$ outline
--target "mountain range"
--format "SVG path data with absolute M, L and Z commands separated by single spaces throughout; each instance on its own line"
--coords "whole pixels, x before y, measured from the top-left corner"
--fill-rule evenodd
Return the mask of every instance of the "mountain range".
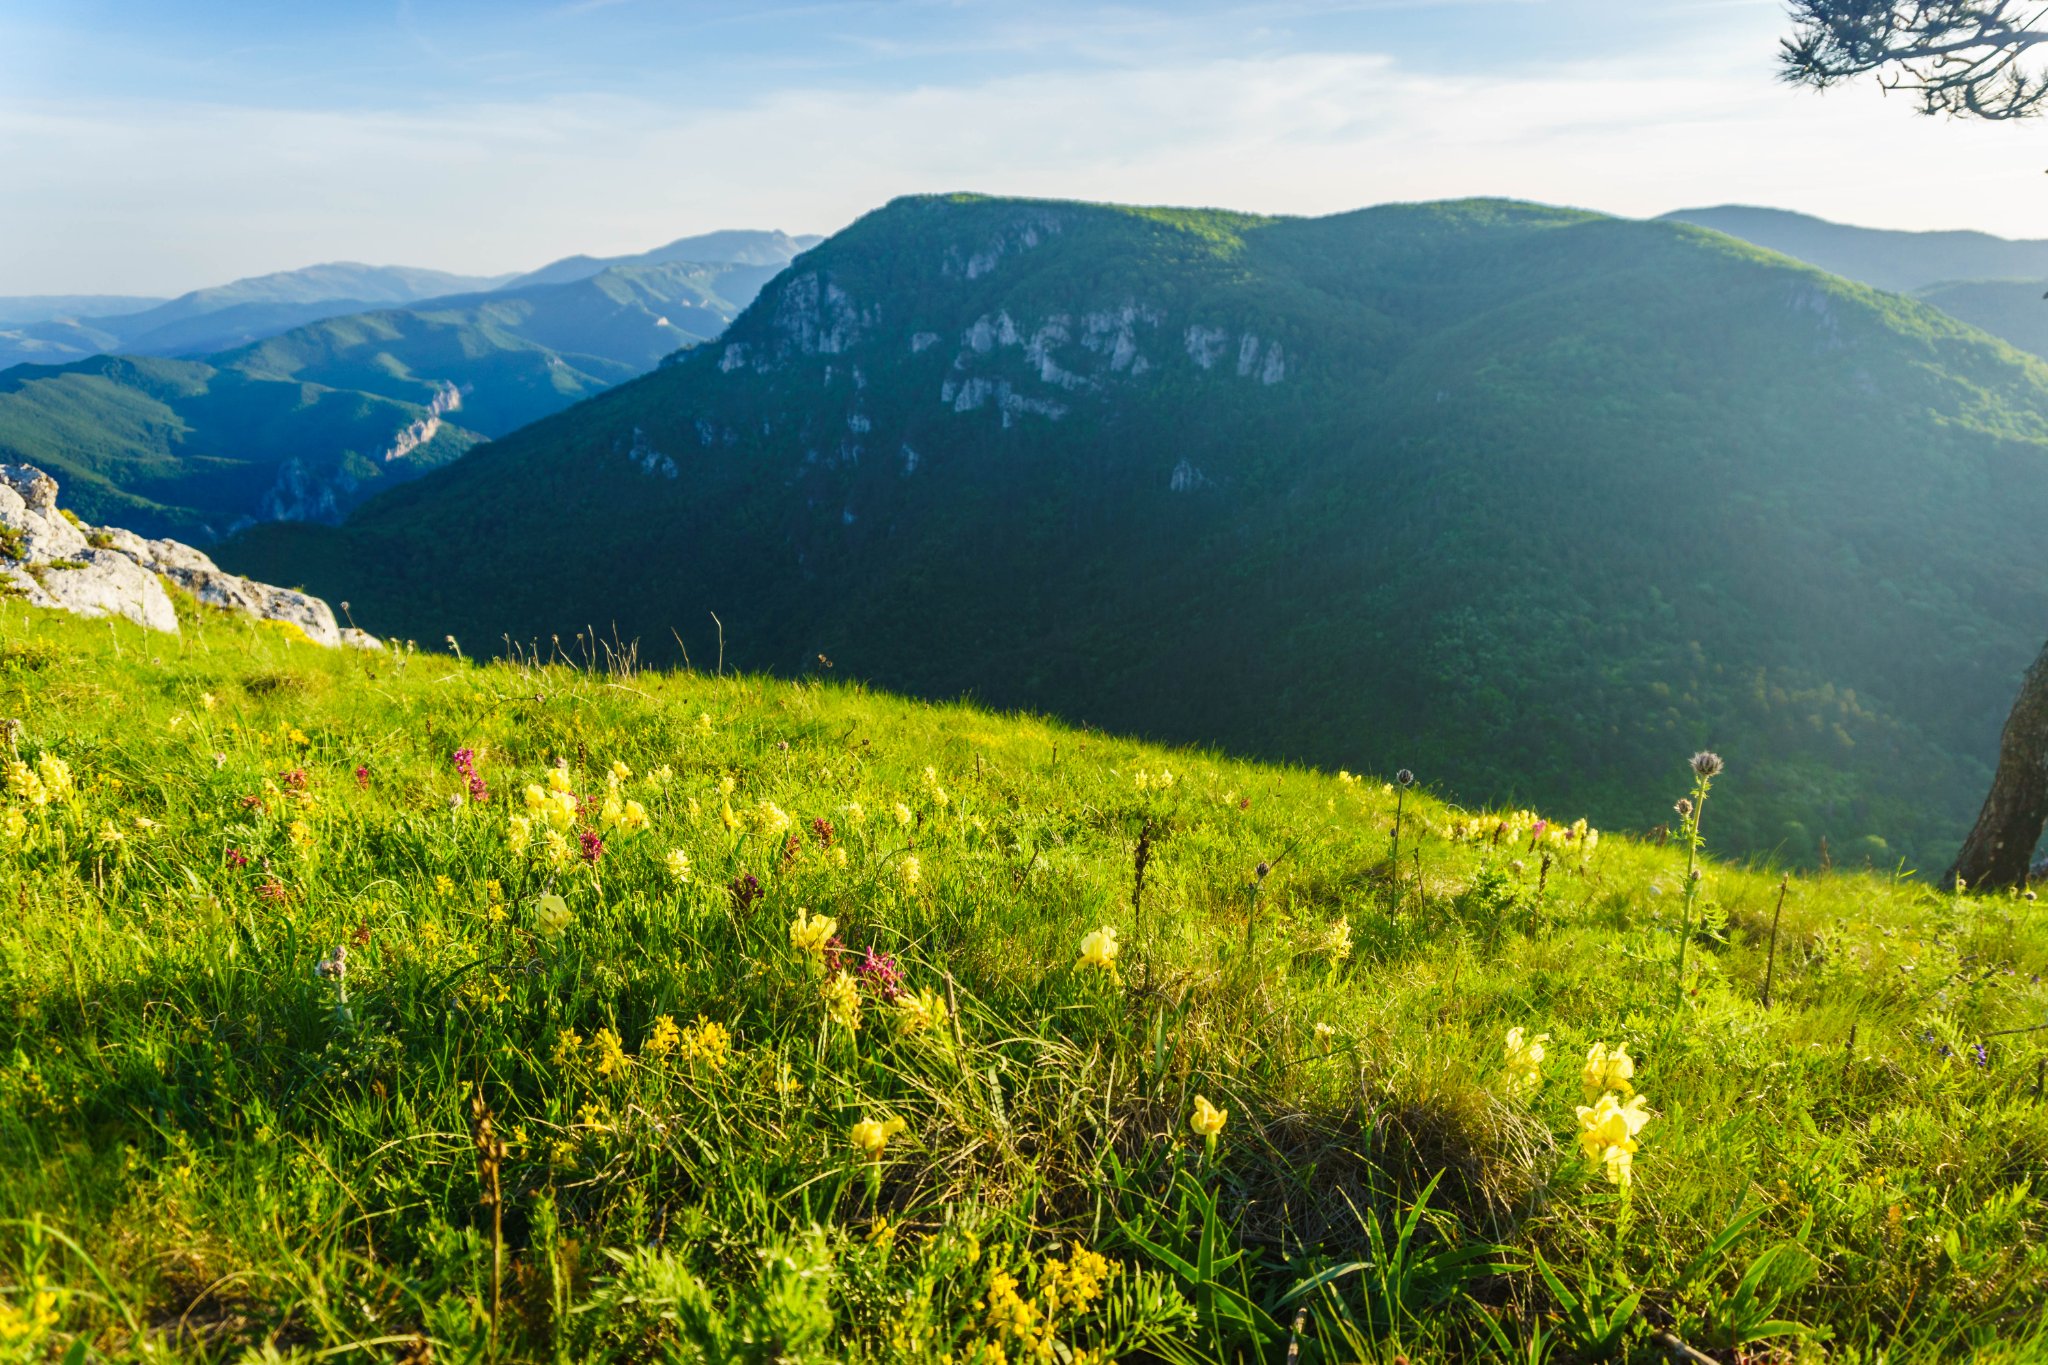
M 341 527 L 255 526 L 220 552 L 233 569 L 347 599 L 372 631 L 488 648 L 615 629 L 651 654 L 789 672 L 831 665 L 892 689 L 1048 710 L 1121 730 L 1327 765 L 1414 771 L 1464 800 L 1524 799 L 1637 829 L 1666 821 L 1684 755 L 1710 744 L 1730 757 L 1711 831 L 1724 848 L 1890 864 L 1947 857 L 1981 794 L 2014 680 L 2039 646 L 2048 587 L 2031 568 L 2048 550 L 2048 365 L 1922 302 L 1862 285 L 1700 227 L 1492 201 L 1390 206 L 1314 220 L 940 195 L 897 200 L 808 252 L 772 282 L 720 338 L 375 499 Z M 1958 535 L 1997 509 L 1999 537 Z
M 146 534 L 207 542 L 249 521 L 287 518 L 336 519 L 369 492 L 453 458 L 481 439 L 497 436 L 652 368 L 670 352 L 715 336 L 802 243 L 781 233 L 733 232 L 694 238 L 618 263 L 572 258 L 517 281 L 479 281 L 428 272 L 326 266 L 194 293 L 135 315 L 63 324 L 93 332 L 86 358 L 0 370 L 0 457 L 57 472 L 84 515 Z M 100 349 L 173 336 L 246 337 L 257 338 L 199 355 L 97 354 Z M 330 289 L 408 296 L 407 306 L 369 308 L 358 298 L 315 297 Z M 418 297 L 420 291 L 457 284 L 494 286 L 442 297 Z

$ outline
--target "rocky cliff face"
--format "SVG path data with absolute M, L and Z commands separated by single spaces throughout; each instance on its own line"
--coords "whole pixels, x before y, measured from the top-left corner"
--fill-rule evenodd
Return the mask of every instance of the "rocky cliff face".
M 89 616 L 120 616 L 150 629 L 174 633 L 180 628 L 166 582 L 207 604 L 295 626 L 317 645 L 379 648 L 381 644 L 362 631 L 339 627 L 327 602 L 311 595 L 259 583 L 222 571 L 206 554 L 174 540 L 147 540 L 121 528 L 95 528 L 76 521 L 57 507 L 58 481 L 34 466 L 0 464 L 0 593 L 12 588 L 33 604 Z

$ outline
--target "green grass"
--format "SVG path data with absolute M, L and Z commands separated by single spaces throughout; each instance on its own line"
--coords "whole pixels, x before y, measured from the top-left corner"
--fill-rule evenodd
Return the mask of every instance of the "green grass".
M 1657 1358 L 1657 1330 L 1734 1360 L 1739 1340 L 1782 1329 L 1745 1353 L 1847 1361 L 2040 1357 L 2044 1290 L 2042 1032 L 2048 933 L 2041 909 L 2019 898 L 1959 902 L 1912 882 L 1848 872 L 1790 880 L 1769 1008 L 1759 1004 L 1779 874 L 1706 862 L 1683 1002 L 1672 1007 L 1686 854 L 1675 840 L 1555 840 L 1526 814 L 1462 812 L 1383 783 L 1149 747 L 1024 716 L 908 702 L 847 685 L 324 651 L 190 607 L 182 640 L 0 602 L 0 715 L 19 717 L 19 761 L 75 789 L 36 807 L 17 778 L 0 817 L 0 1345 L 22 1359 L 797 1360 L 1282 1360 L 1295 1331 L 1302 1361 Z M 1626 1046 L 1651 1111 L 1625 1192 L 1578 1148 L 1581 1060 L 1596 1043 Z M 646 830 L 607 829 L 596 865 L 513 851 L 507 831 L 557 761 L 575 793 L 641 803 Z M 791 942 L 799 907 L 833 919 L 846 950 L 892 954 L 931 1026 L 856 974 L 857 1032 L 832 1021 L 822 961 Z M 1503 1038 L 1511 1026 L 1552 1035 L 1534 1088 L 1508 1077 Z M 1105 925 L 1121 937 L 1115 973 L 1078 964 L 1083 937 Z M 1228 1112 L 1212 1147 L 1189 1128 L 1199 1094 Z M 854 1144 L 855 1124 L 903 1120 L 875 1160 Z M 471 749 L 490 799 L 469 801 L 456 750 Z

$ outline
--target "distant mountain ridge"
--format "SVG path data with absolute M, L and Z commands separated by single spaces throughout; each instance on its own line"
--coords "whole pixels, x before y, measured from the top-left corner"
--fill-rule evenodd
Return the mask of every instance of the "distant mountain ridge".
M 146 314 L 141 340 L 226 335 L 237 344 L 193 358 L 100 355 L 0 371 L 0 459 L 37 464 L 59 475 L 89 516 L 143 532 L 206 542 L 254 520 L 335 520 L 378 486 L 428 470 L 471 447 L 654 368 L 667 354 L 717 335 L 780 267 L 774 252 L 795 241 L 780 234 L 737 233 L 693 240 L 701 251 L 722 245 L 749 260 L 610 266 L 563 283 L 507 285 L 368 310 L 348 301 L 297 301 L 277 296 L 371 283 L 345 269 L 270 278 L 192 295 Z M 429 288 L 459 277 L 395 271 L 380 286 L 390 293 Z M 309 312 L 314 317 L 284 330 L 272 325 Z M 123 319 L 74 323 L 80 333 Z
M 1943 282 L 1992 279 L 2029 280 L 2048 278 L 2048 240 L 2011 240 L 1976 231 L 1904 231 L 1850 226 L 1791 211 L 1748 206 L 1727 205 L 1670 212 L 1661 219 L 1705 226 L 1876 288 L 1908 294 Z
M 350 601 L 369 629 L 470 646 L 613 629 L 657 656 L 679 649 L 794 674 L 819 660 L 891 689 L 1051 711 L 1108 727 L 1357 769 L 1410 767 L 1466 800 L 1522 799 L 1624 828 L 1667 822 L 1676 764 L 1710 744 L 1731 757 L 1717 794 L 1717 843 L 1799 859 L 1945 859 L 1981 796 L 2013 681 L 2038 649 L 2048 587 L 2048 367 L 1943 314 L 1697 227 L 1490 201 L 1392 206 L 1317 219 L 931 195 L 892 202 L 799 258 L 714 343 L 369 502 L 341 527 L 258 526 L 221 550 L 223 564 Z M 1955 533 L 1996 501 L 1999 543 Z

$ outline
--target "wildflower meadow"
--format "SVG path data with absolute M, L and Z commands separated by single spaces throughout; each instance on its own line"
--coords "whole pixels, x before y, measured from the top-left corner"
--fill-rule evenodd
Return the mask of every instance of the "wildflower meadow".
M 2028 894 L 1961 898 L 1895 867 L 1786 872 L 1715 861 L 1716 777 L 1748 755 L 1672 752 L 1670 807 L 1642 812 L 1643 837 L 1591 829 L 1571 811 L 1461 810 L 1432 795 L 1429 773 L 1331 774 L 1149 746 L 1030 717 L 900 700 L 848 683 L 329 650 L 186 603 L 183 637 L 0 605 L 0 1354 L 23 1360 L 1218 1362 L 2041 1359 L 2047 1356 L 2048 916 Z

